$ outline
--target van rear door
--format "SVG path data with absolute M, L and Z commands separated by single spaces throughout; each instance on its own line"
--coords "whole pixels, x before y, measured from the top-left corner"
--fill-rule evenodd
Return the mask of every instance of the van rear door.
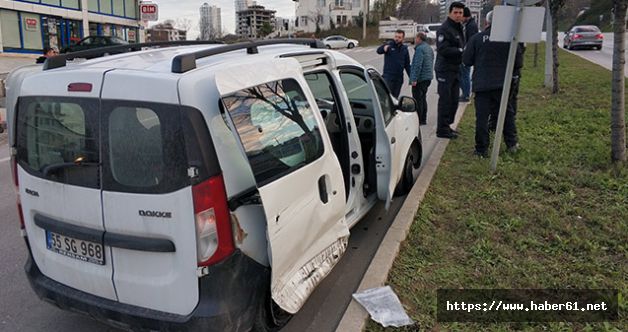
M 116 245 L 111 248 L 114 268 L 113 280 L 120 302 L 160 311 L 182 315 L 191 314 L 198 302 L 197 254 L 194 206 L 182 127 L 182 111 L 178 104 L 177 81 L 169 77 L 161 77 L 152 73 L 140 73 L 135 71 L 116 70 L 106 73 L 102 94 L 103 188 L 103 215 L 107 230 L 106 239 Z
M 293 57 L 229 67 L 216 73 L 216 84 L 221 95 L 227 119 L 241 145 L 242 152 L 247 158 L 259 192 L 265 213 L 271 266 L 271 294 L 274 301 L 283 309 L 291 313 L 298 311 L 314 289 L 331 270 L 344 254 L 348 241 L 349 231 L 344 219 L 345 197 L 344 182 L 339 162 L 335 154 L 314 98 L 303 76 L 300 64 Z
M 108 247 L 103 244 L 104 228 L 101 205 L 99 122 L 99 95 L 103 74 L 101 70 L 73 72 L 42 73 L 25 78 L 17 104 L 15 146 L 17 151 L 19 196 L 32 255 L 35 262 L 44 275 L 70 287 L 111 300 L 117 300 L 112 281 L 112 258 Z

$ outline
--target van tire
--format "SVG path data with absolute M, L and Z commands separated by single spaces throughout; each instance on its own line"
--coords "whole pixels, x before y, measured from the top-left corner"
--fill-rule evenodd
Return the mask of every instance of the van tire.
M 261 300 L 257 313 L 255 322 L 252 331 L 255 332 L 276 332 L 280 330 L 289 322 L 293 315 L 281 309 L 271 297 L 270 288 L 262 302 Z
M 400 196 L 408 194 L 412 188 L 416 179 L 418 176 L 418 169 L 420 168 L 422 155 L 421 151 L 421 147 L 415 143 L 408 152 L 404 165 L 403 170 L 402 176 L 396 188 L 395 192 L 395 196 Z

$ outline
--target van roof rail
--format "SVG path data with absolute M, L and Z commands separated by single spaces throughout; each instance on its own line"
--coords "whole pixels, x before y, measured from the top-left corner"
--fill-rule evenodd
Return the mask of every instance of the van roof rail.
M 65 67 L 67 60 L 71 60 L 76 58 L 97 57 L 107 54 L 115 53 L 115 54 L 139 51 L 143 48 L 156 47 L 165 47 L 178 46 L 193 45 L 216 44 L 224 44 L 220 41 L 215 41 L 176 41 L 154 42 L 140 43 L 110 46 L 62 54 L 48 58 L 44 63 L 43 70 L 48 70 L 63 67 Z
M 181 54 L 174 57 L 172 61 L 171 71 L 174 73 L 184 73 L 196 68 L 196 60 L 199 59 L 233 51 L 244 49 L 246 49 L 248 54 L 257 54 L 259 46 L 287 44 L 291 44 L 308 45 L 312 48 L 325 48 L 325 45 L 320 40 L 303 38 L 298 38 L 294 39 L 276 39 L 253 41 L 244 42 L 220 46 L 187 54 Z

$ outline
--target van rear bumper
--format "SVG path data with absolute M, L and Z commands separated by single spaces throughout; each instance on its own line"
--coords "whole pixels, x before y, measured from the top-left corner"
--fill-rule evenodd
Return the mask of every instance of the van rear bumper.
M 102 322 L 119 328 L 133 330 L 192 330 L 215 331 L 248 331 L 252 328 L 260 302 L 266 298 L 266 292 L 269 288 L 270 273 L 268 269 L 244 255 L 238 250 L 225 260 L 211 267 L 207 276 L 199 278 L 199 303 L 191 314 L 184 316 L 149 309 L 121 303 L 89 294 L 64 285 L 43 275 L 32 258 L 29 245 L 29 256 L 25 269 L 31 286 L 40 298 L 52 303 L 62 309 L 86 314 Z

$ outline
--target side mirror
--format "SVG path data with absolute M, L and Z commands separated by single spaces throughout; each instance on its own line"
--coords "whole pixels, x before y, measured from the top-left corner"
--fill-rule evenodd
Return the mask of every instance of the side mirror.
M 400 100 L 399 99 L 398 109 L 402 111 L 402 112 L 406 112 L 410 113 L 417 112 L 418 107 L 415 99 L 411 97 L 406 96 L 402 96 Z

